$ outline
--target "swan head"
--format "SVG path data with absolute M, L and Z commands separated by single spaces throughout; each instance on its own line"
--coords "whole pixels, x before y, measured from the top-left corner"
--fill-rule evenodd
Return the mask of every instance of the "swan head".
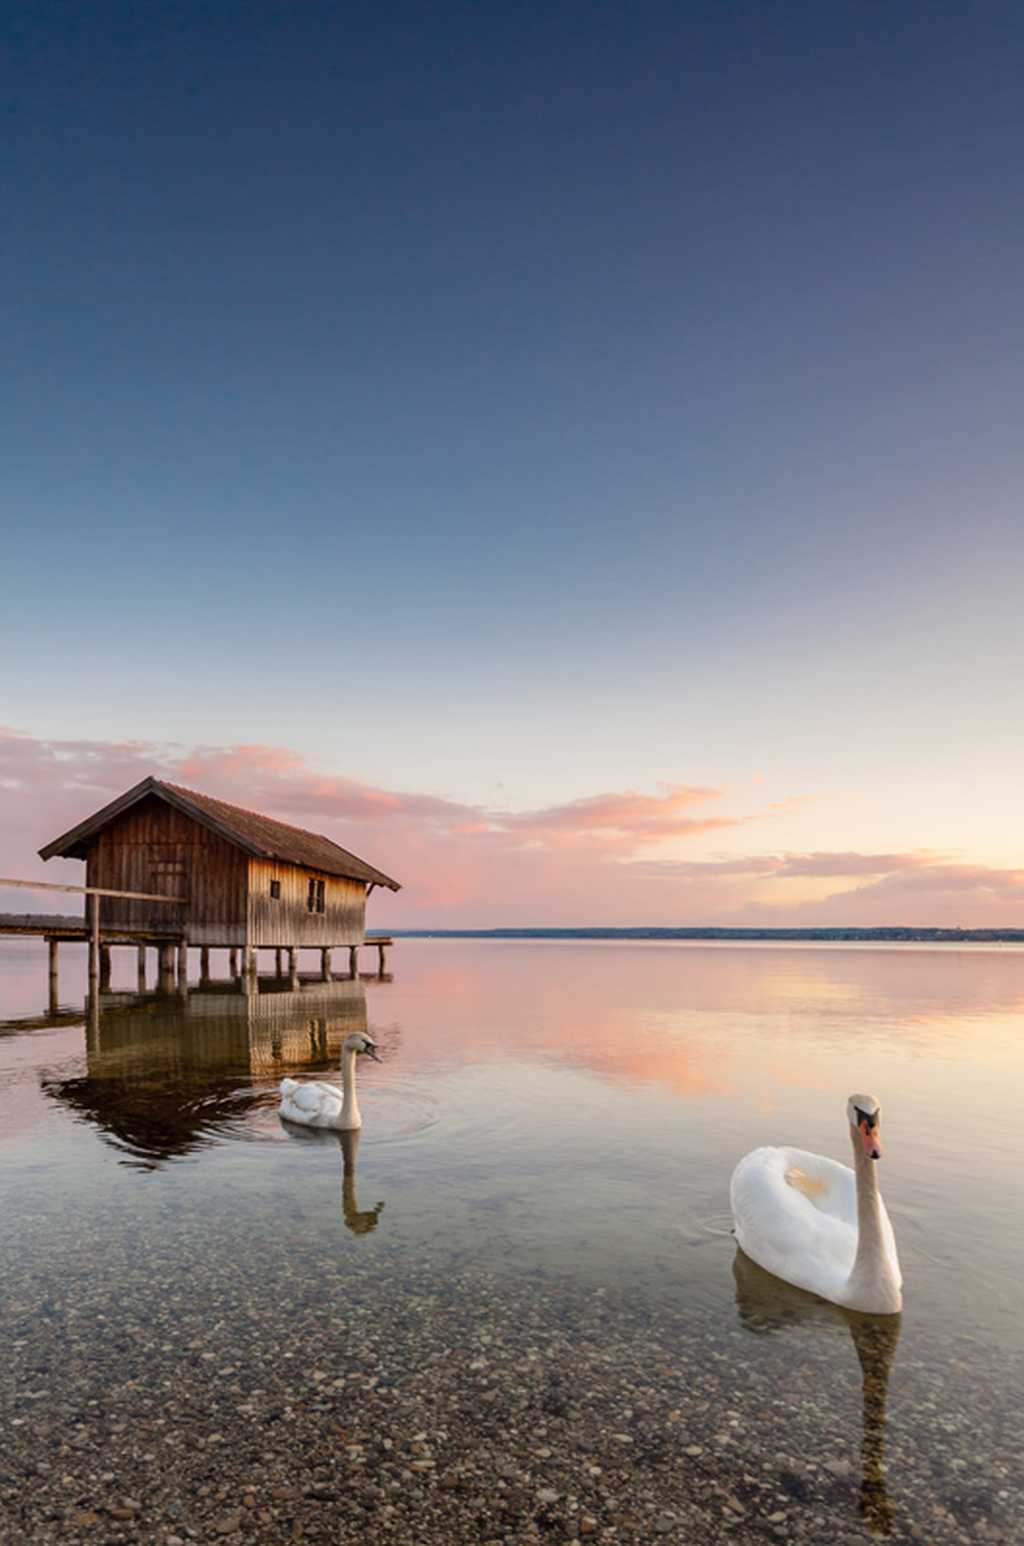
M 882 1152 L 879 1129 L 880 1123 L 880 1103 L 874 1096 L 861 1094 L 854 1094 L 848 1100 L 847 1113 L 851 1128 L 858 1136 L 867 1157 L 873 1160 L 880 1160 Z
M 356 1032 L 349 1035 L 343 1043 L 343 1052 L 353 1052 L 359 1055 L 367 1055 L 375 1061 L 381 1061 L 377 1051 L 377 1045 L 369 1035 L 360 1032 Z

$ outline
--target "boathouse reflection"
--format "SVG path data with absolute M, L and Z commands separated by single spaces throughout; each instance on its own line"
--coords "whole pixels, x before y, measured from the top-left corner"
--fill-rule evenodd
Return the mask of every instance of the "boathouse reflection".
M 850 1334 L 861 1366 L 863 1411 L 860 1509 L 866 1527 L 873 1536 L 887 1536 L 892 1529 L 893 1509 L 887 1490 L 884 1452 L 888 1385 L 901 1327 L 901 1315 L 874 1316 L 848 1310 L 816 1297 L 766 1272 L 738 1248 L 733 1266 L 739 1319 L 746 1330 L 759 1334 L 794 1331 L 827 1333 L 845 1328 Z
M 41 1079 L 46 1094 L 97 1126 L 102 1136 L 132 1164 L 150 1169 L 209 1145 L 229 1129 L 240 1129 L 252 1108 L 273 1102 L 277 1079 L 293 1072 L 330 1073 L 338 1069 L 343 1041 L 350 1033 L 368 1030 L 365 981 L 344 978 L 292 987 L 288 981 L 252 996 L 232 984 L 208 985 L 175 996 L 117 993 L 92 997 L 86 1024 L 86 1074 L 77 1077 Z

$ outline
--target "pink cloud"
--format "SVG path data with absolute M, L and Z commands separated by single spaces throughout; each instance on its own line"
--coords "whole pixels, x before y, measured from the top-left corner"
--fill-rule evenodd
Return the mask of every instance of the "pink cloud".
M 7 727 L 0 730 L 0 873 L 81 883 L 82 865 L 65 860 L 42 866 L 37 848 L 151 772 L 328 835 L 404 882 L 398 896 L 373 897 L 372 925 L 740 924 L 913 923 L 1013 924 L 1024 918 L 1024 872 L 951 862 L 950 856 L 924 851 L 895 852 L 812 851 L 720 855 L 704 859 L 658 858 L 658 845 L 771 819 L 782 802 L 753 811 L 729 813 L 720 788 L 672 781 L 655 793 L 607 792 L 524 812 L 468 804 L 430 793 L 384 789 L 347 776 L 317 773 L 292 749 L 263 745 L 194 748 L 136 742 L 42 741 Z M 9 890 L 0 904 L 10 910 L 62 910 L 63 901 Z M 836 881 L 829 895 L 812 902 L 796 900 L 792 882 Z

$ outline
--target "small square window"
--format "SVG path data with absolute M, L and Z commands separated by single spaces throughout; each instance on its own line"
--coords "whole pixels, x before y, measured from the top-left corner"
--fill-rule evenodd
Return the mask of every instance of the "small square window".
M 317 883 L 315 879 L 309 877 L 307 888 L 307 911 L 312 912 L 316 911 L 316 889 Z
M 270 897 L 275 900 L 279 900 L 281 895 L 281 881 L 275 879 L 270 881 Z

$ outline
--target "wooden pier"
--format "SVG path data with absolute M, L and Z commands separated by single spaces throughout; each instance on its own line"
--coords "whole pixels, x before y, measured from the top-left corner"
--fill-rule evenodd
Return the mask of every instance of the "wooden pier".
M 91 918 L 52 914 L 0 914 L 0 936 L 44 939 L 48 946 L 51 1014 L 59 1003 L 59 947 L 63 944 L 87 944 L 89 952 L 88 972 L 90 991 L 108 991 L 111 980 L 112 952 L 115 947 L 132 949 L 136 954 L 138 992 L 146 992 L 148 948 L 157 951 L 159 991 L 182 992 L 188 983 L 189 942 L 180 931 L 100 925 L 92 896 L 112 894 L 83 887 L 40 885 L 40 889 L 85 892 L 90 900 Z M 314 974 L 299 972 L 300 947 L 272 947 L 274 960 L 273 979 L 278 982 L 287 978 L 293 988 L 310 981 L 332 982 L 358 979 L 360 944 L 377 949 L 377 978 L 387 977 L 387 949 L 395 943 L 392 936 L 378 935 L 347 946 L 348 973 L 333 973 L 332 949 L 319 947 L 320 969 Z M 210 951 L 223 948 L 228 954 L 227 982 L 241 983 L 252 994 L 260 993 L 259 949 L 252 949 L 244 963 L 240 960 L 242 953 L 228 943 L 199 946 L 199 983 L 211 983 Z M 0 878 L 0 886 L 35 887 L 33 882 Z M 142 894 L 140 899 L 156 901 L 155 894 Z M 117 893 L 120 897 L 137 898 L 139 894 Z M 163 898 L 159 900 L 178 902 L 177 898 Z

